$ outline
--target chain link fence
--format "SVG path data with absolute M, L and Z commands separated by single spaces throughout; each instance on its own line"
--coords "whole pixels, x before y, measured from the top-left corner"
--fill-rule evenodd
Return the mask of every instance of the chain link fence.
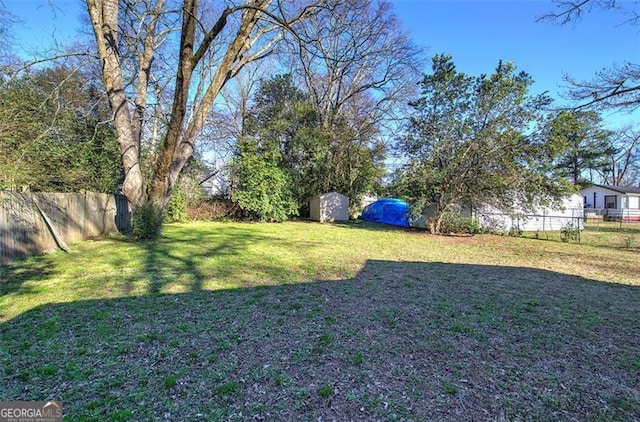
M 615 216 L 611 213 L 601 214 L 586 212 L 582 215 L 582 210 L 565 210 L 564 215 L 552 214 L 518 214 L 514 215 L 495 212 L 477 213 L 476 217 L 486 231 L 502 234 L 538 239 L 580 243 L 594 246 L 636 251 L 640 251 L 640 221 L 635 219 L 633 209 L 628 212 Z

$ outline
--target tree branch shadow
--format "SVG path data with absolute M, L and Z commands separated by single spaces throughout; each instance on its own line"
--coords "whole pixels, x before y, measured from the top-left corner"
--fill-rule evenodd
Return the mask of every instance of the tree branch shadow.
M 0 395 L 9 400 L 33 400 L 51 396 L 68 404 L 69 416 L 112 419 L 125 409 L 130 419 L 155 419 L 171 413 L 187 418 L 229 419 L 240 412 L 276 420 L 324 419 L 389 420 L 402 411 L 407 419 L 470 420 L 480 415 L 494 419 L 506 414 L 519 417 L 583 419 L 595 415 L 626 419 L 636 417 L 640 408 L 637 398 L 637 366 L 640 332 L 640 287 L 610 284 L 538 269 L 476 265 L 369 260 L 354 279 L 208 291 L 195 287 L 183 294 L 162 294 L 163 281 L 143 296 L 41 305 L 0 325 L 0 358 L 3 380 Z M 182 257 L 172 253 L 171 240 L 148 249 L 148 267 L 171 264 L 179 271 L 196 269 L 198 256 Z M 229 243 L 224 241 L 202 253 L 240 253 L 252 236 Z M 328 401 L 315 391 L 322 385 L 330 386 L 331 397 Z M 168 397 L 172 400 L 144 400 L 140 397 Z M 194 281 L 207 276 L 196 270 Z

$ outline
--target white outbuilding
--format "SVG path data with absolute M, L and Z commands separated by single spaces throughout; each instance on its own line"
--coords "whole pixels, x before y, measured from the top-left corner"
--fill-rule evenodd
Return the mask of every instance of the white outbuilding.
M 330 192 L 324 194 L 318 195 L 310 199 L 310 219 L 314 221 L 324 222 L 345 221 L 349 221 L 349 198 L 346 196 L 336 192 Z
M 508 231 L 512 230 L 525 231 L 558 231 L 568 226 L 572 226 L 582 229 L 583 225 L 584 211 L 582 194 L 572 194 L 561 199 L 560 203 L 553 206 L 540 206 L 533 210 L 524 211 L 517 209 L 507 213 L 499 208 L 487 205 L 474 210 L 474 214 L 482 228 L 499 231 Z

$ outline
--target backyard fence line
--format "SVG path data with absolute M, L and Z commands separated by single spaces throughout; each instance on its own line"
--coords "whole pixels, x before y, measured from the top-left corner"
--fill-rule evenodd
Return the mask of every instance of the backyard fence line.
M 640 222 L 640 209 L 618 209 L 596 208 L 585 208 L 585 217 L 590 218 L 600 218 L 606 221 L 633 222 Z
M 560 231 L 568 228 L 583 229 L 584 215 L 578 210 L 569 210 L 572 215 L 534 214 L 510 214 L 494 212 L 476 212 L 475 216 L 483 227 L 497 231 L 513 231 L 511 230 L 532 232 L 541 231 Z
M 74 193 L 48 193 L 12 192 L 0 192 L 0 266 L 11 261 L 32 255 L 50 252 L 57 249 L 69 250 L 69 244 L 77 241 L 104 235 L 128 231 L 131 226 L 131 215 L 128 203 L 124 197 L 120 196 L 90 192 Z

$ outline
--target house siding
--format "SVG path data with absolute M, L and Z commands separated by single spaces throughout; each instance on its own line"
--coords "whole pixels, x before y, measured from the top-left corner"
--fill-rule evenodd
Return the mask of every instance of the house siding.
M 615 197 L 615 209 L 640 209 L 640 194 L 634 193 L 627 193 L 627 194 L 619 192 L 599 186 L 594 185 L 585 188 L 581 190 L 584 200 L 585 208 L 590 208 L 603 209 L 607 208 L 606 203 L 606 197 Z M 594 193 L 595 195 L 595 202 L 594 199 Z
M 516 229 L 524 231 L 558 231 L 570 224 L 576 225 L 582 228 L 583 210 L 583 196 L 576 194 L 567 197 L 563 199 L 561 205 L 557 207 L 540 207 L 531 211 L 517 211 L 513 213 L 506 213 L 502 210 L 491 206 L 483 206 L 478 208 L 474 213 L 481 226 L 488 229 L 497 228 L 504 230 L 509 230 Z
M 593 185 L 580 190 L 583 196 L 587 215 L 600 216 L 606 220 L 623 221 L 640 221 L 640 193 L 637 193 L 637 189 L 621 187 L 619 191 L 603 186 Z M 606 206 L 609 201 L 609 207 Z
M 590 186 L 581 190 L 581 194 L 583 195 L 584 199 L 584 204 L 585 208 L 606 208 L 605 201 L 605 196 L 623 196 L 623 194 L 598 186 Z M 621 202 L 618 197 L 615 202 L 618 204 Z

